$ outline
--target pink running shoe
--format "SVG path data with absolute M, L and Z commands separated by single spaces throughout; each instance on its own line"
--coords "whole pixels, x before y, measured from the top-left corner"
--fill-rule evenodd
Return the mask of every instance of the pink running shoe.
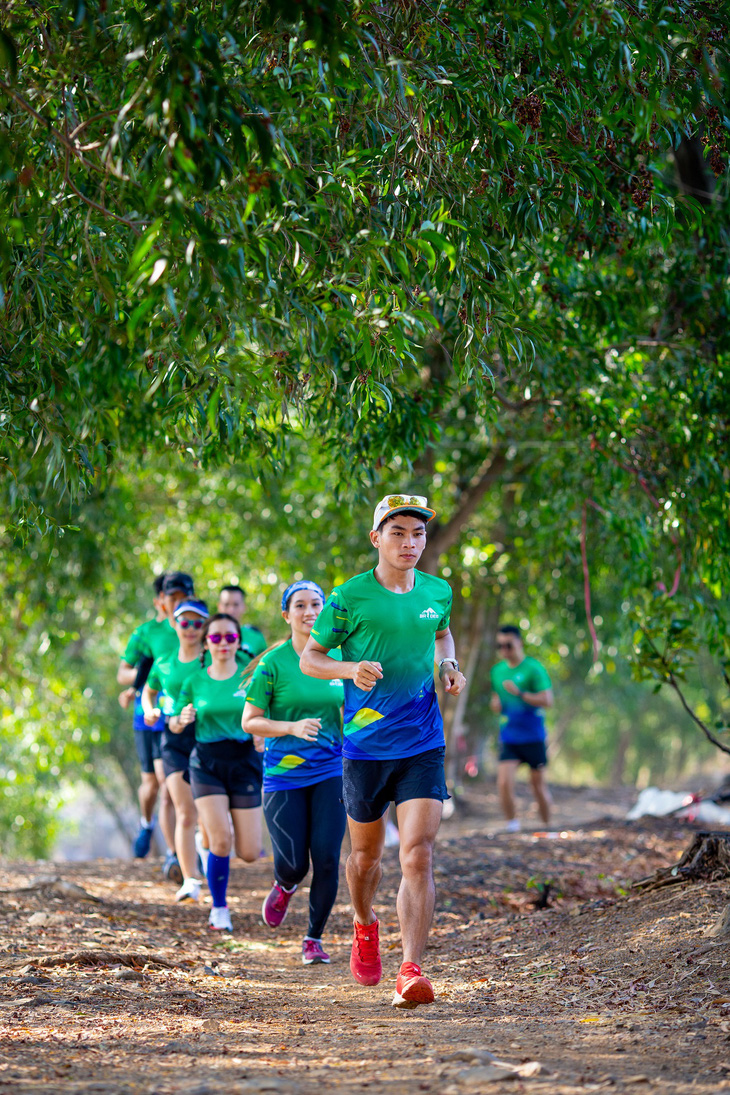
M 323 949 L 320 940 L 305 938 L 302 945 L 302 961 L 304 965 L 319 964 L 330 964 L 330 957 Z
M 350 965 L 351 972 L 355 980 L 364 985 L 372 986 L 378 984 L 382 976 L 382 965 L 379 950 L 379 923 L 376 919 L 371 925 L 363 925 L 354 920 L 354 935 L 351 954 Z
M 296 885 L 292 890 L 287 891 L 275 881 L 271 890 L 265 899 L 262 906 L 262 917 L 265 924 L 272 928 L 279 927 L 286 917 L 290 900 L 296 889 Z

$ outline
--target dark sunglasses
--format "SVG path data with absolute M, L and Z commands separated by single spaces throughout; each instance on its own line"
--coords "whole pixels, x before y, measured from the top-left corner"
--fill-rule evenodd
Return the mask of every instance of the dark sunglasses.
M 207 636 L 207 640 L 217 645 L 223 640 L 230 644 L 238 641 L 239 637 L 237 633 L 229 632 L 225 633 L 214 633 Z
M 205 621 L 203 620 L 178 620 L 178 625 L 184 630 L 189 628 L 193 628 L 197 630 L 201 629 L 204 625 Z
M 506 642 L 497 642 L 496 645 L 497 649 L 512 649 L 514 644 L 510 641 Z

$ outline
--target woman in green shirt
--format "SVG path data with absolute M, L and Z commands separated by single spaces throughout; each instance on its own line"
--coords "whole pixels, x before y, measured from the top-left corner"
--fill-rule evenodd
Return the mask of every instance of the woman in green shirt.
M 342 797 L 342 720 L 343 688 L 341 680 L 321 680 L 303 675 L 298 661 L 324 603 L 324 593 L 316 583 L 304 580 L 292 583 L 282 595 L 282 616 L 291 629 L 291 638 L 265 652 L 256 663 L 247 691 L 242 726 L 252 734 L 266 739 L 264 758 L 264 812 L 274 851 L 274 884 L 262 907 L 263 922 L 275 929 L 285 918 L 290 898 L 312 865 L 308 929 L 302 945 L 302 960 L 305 965 L 330 962 L 320 939 L 338 893 L 340 852 L 346 821 Z M 342 659 L 339 650 L 332 657 Z
M 197 876 L 197 854 L 195 844 L 197 813 L 188 775 L 189 758 L 195 743 L 195 724 L 180 728 L 174 713 L 175 703 L 186 680 L 200 668 L 202 650 L 202 630 L 210 614 L 204 602 L 187 597 L 173 612 L 180 648 L 155 660 L 142 694 L 141 700 L 146 724 L 153 726 L 161 711 L 165 717 L 161 751 L 167 788 L 175 808 L 175 848 L 183 874 L 183 883 L 176 895 L 176 901 L 190 900 L 198 901 L 202 884 Z
M 195 746 L 190 757 L 190 779 L 198 813 L 208 835 L 210 848 L 206 874 L 213 902 L 208 925 L 215 930 L 233 930 L 226 898 L 230 857 L 232 849 L 231 824 L 232 820 L 236 854 L 245 861 L 252 862 L 258 858 L 261 848 L 262 811 L 261 806 L 262 763 L 249 734 L 243 732 L 241 725 L 244 702 L 242 675 L 244 671 L 235 658 L 241 642 L 240 626 L 233 616 L 221 612 L 211 617 L 203 631 L 202 642 L 212 664 L 197 671 L 184 682 L 175 707 L 181 729 L 195 722 Z

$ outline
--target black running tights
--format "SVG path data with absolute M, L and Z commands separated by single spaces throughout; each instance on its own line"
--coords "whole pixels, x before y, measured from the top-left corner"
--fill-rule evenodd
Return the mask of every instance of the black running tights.
M 342 778 L 336 776 L 306 787 L 263 793 L 264 813 L 273 848 L 276 881 L 288 890 L 299 884 L 307 875 L 311 855 L 312 875 L 310 888 L 308 936 L 319 940 L 337 896 L 340 853 L 346 823 L 346 815 L 342 801 Z

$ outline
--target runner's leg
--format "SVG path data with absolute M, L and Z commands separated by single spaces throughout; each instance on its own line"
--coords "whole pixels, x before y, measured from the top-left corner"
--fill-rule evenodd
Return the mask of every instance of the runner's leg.
M 346 874 L 356 921 L 363 925 L 372 924 L 376 919 L 373 909 L 373 901 L 382 876 L 381 862 L 385 839 L 387 811 L 378 821 L 361 823 L 347 817 L 351 841 L 351 852 L 347 860 Z
M 288 892 L 300 883 L 306 875 L 309 868 L 309 788 L 294 788 L 289 790 L 270 791 L 264 794 L 264 815 L 272 844 L 275 881 Z
M 400 836 L 400 861 L 403 874 L 397 898 L 397 911 L 401 929 L 403 956 L 404 962 L 410 962 L 420 965 L 421 957 L 425 949 L 435 903 L 435 886 L 433 876 L 433 848 L 442 815 L 442 802 L 434 799 L 411 799 L 397 805 L 397 813 Z
M 499 761 L 497 780 L 500 803 L 506 820 L 511 821 L 516 817 L 516 808 L 514 792 L 515 775 L 520 762 L 516 760 Z
M 166 786 L 163 763 L 161 757 L 154 760 L 154 774 L 158 783 L 159 791 L 158 822 L 164 839 L 170 852 L 175 850 L 175 809 Z
M 531 769 L 530 776 L 533 792 L 535 796 L 542 821 L 547 825 L 549 824 L 551 809 L 553 804 L 552 799 L 545 777 L 545 771 L 543 767 L 536 769 Z
M 244 862 L 251 863 L 255 862 L 260 856 L 262 847 L 262 825 L 263 811 L 261 806 L 246 808 L 232 808 L 230 812 L 233 826 L 236 853 Z
M 142 771 L 138 794 L 141 815 L 148 827 L 152 825 L 154 810 L 158 795 L 159 789 L 159 785 L 155 771 L 150 772 Z
M 309 838 L 313 873 L 310 890 L 308 937 L 316 940 L 320 939 L 336 899 L 338 890 L 340 855 L 347 817 L 342 803 L 342 780 L 339 776 L 322 781 L 307 788 L 309 803 Z
M 174 845 L 182 871 L 184 879 L 198 877 L 197 864 L 197 855 L 195 845 L 195 832 L 197 813 L 190 784 L 186 782 L 182 770 L 170 774 L 166 781 L 166 786 L 174 807 L 175 821 Z
M 228 814 L 228 795 L 219 795 L 204 795 L 195 800 L 196 807 L 210 839 L 210 854 L 208 858 L 207 878 L 214 908 L 226 908 L 227 904 L 228 879 L 231 851 L 231 823 Z

